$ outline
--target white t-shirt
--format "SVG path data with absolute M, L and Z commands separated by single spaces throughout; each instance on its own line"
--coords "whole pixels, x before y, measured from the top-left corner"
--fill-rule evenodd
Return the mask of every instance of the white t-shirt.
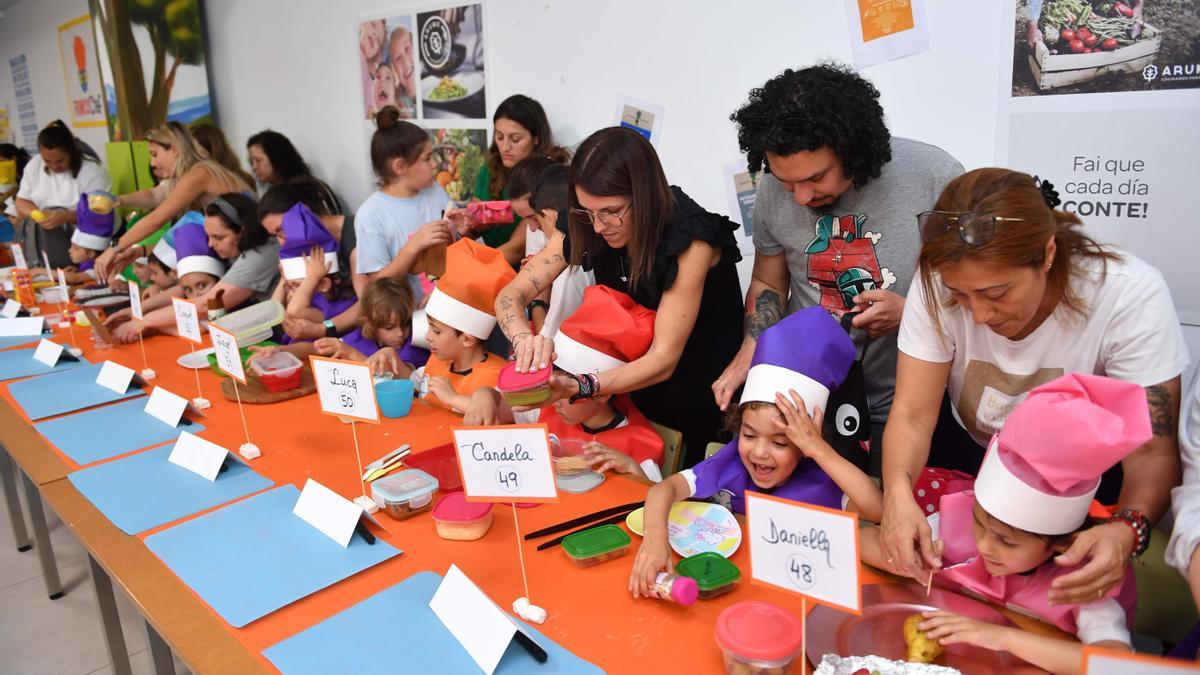
M 363 203 L 355 214 L 355 226 L 357 242 L 356 274 L 371 274 L 383 269 L 395 258 L 411 236 L 424 224 L 441 218 L 449 199 L 443 188 L 435 182 L 411 198 L 399 198 L 390 196 L 380 191 L 373 192 Z M 409 275 L 409 281 L 418 299 L 423 294 L 416 275 Z
M 39 153 L 35 154 L 26 166 L 17 195 L 18 198 L 30 201 L 40 209 L 58 207 L 74 210 L 82 193 L 111 190 L 111 179 L 106 169 L 98 163 L 85 159 L 82 163 L 78 176 L 73 176 L 69 170 L 62 173 L 47 173 L 44 162 Z
M 1189 357 L 1170 292 L 1158 270 L 1126 252 L 1118 251 L 1123 259 L 1108 262 L 1106 275 L 1101 278 L 1101 261 L 1088 259 L 1072 283 L 1075 293 L 1087 303 L 1086 317 L 1060 307 L 1030 335 L 1016 342 L 974 323 L 971 313 L 959 306 L 947 307 L 943 305 L 949 294 L 934 275 L 942 340 L 927 311 L 920 274 L 915 275 L 904 310 L 898 338 L 899 350 L 912 357 L 934 363 L 953 362 L 947 386 L 958 422 L 984 447 L 1029 390 L 1067 373 L 1104 375 L 1148 387 L 1178 376 L 1187 368 Z

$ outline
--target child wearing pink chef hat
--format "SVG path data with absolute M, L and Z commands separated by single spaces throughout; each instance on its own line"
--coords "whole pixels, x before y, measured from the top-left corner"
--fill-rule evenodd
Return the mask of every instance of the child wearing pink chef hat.
M 1078 637 L 1079 642 L 1038 635 L 941 611 L 927 612 L 918 628 L 943 644 L 964 643 L 1007 652 L 1054 673 L 1079 673 L 1084 645 L 1131 651 L 1129 630 L 1136 603 L 1136 589 L 1131 567 L 1118 587 L 1085 604 L 1049 604 L 1051 581 L 1080 567 L 1058 565 L 1053 557 L 1067 549 L 1074 534 L 1087 526 L 1089 513 L 1102 474 L 1152 437 L 1144 389 L 1134 384 L 1101 376 L 1070 374 L 1033 389 L 993 437 L 972 488 L 940 496 L 940 509 L 929 518 L 943 567 L 934 573 L 933 582 L 1038 618 Z M 862 530 L 862 555 L 865 562 L 887 570 L 876 527 Z

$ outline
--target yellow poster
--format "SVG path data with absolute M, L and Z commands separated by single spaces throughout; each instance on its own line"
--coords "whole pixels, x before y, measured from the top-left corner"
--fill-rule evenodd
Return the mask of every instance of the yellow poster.
M 915 23 L 911 0 L 858 0 L 858 5 L 862 28 L 863 42 L 869 42 L 899 32 L 912 29 Z

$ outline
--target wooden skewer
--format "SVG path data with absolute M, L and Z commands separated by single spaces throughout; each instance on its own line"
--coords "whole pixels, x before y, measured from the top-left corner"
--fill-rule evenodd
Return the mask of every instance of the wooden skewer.
M 929 577 L 926 584 L 926 596 L 929 597 L 931 590 L 931 586 L 934 572 L 931 568 L 930 572 Z

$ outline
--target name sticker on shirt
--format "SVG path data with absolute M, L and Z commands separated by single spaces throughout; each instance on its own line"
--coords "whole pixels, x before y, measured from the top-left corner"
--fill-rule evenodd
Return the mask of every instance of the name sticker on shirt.
M 507 425 L 500 427 L 473 427 L 453 429 L 456 451 L 463 478 L 464 491 L 468 501 L 481 502 L 506 502 L 517 500 L 528 502 L 554 502 L 558 499 L 548 433 L 545 425 Z
M 814 601 L 861 615 L 861 589 L 859 576 L 858 519 L 854 514 L 748 491 L 745 504 L 750 543 L 751 575 L 754 582 L 768 584 L 806 597 Z

